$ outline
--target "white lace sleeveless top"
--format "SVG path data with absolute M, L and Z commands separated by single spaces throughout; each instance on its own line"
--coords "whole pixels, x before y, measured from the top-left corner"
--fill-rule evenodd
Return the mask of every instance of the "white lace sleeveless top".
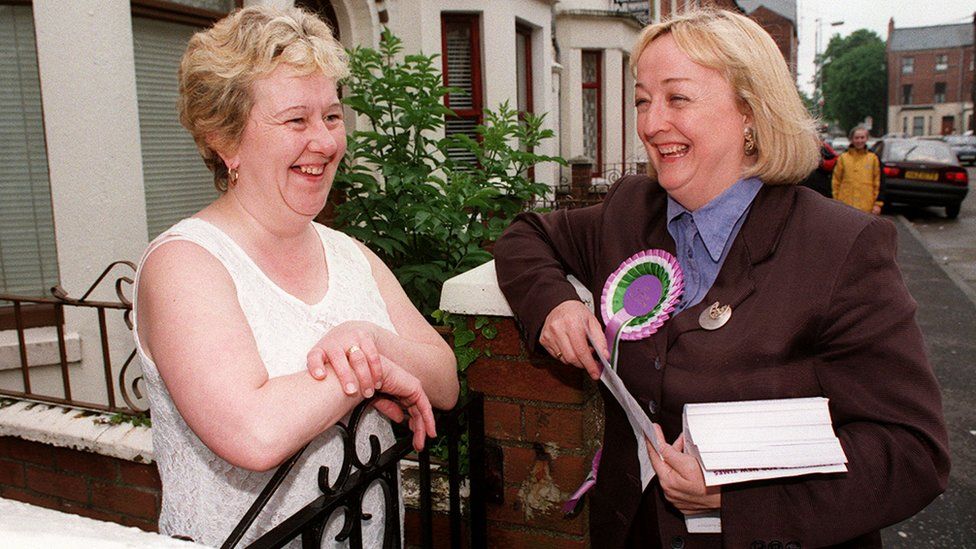
M 328 264 L 328 290 L 323 300 L 311 306 L 289 294 L 267 277 L 236 242 L 215 226 L 199 218 L 188 218 L 175 225 L 152 242 L 142 258 L 134 287 L 138 289 L 138 277 L 147 256 L 164 243 L 179 240 L 194 242 L 214 256 L 226 268 L 236 287 L 238 300 L 249 324 L 270 378 L 306 370 L 306 353 L 331 327 L 349 320 L 369 321 L 395 332 L 366 257 L 349 236 L 314 223 L 321 238 Z M 199 543 L 215 546 L 222 544 L 271 477 L 274 471 L 259 473 L 235 467 L 211 452 L 184 422 L 156 368 L 143 349 L 136 334 L 136 345 L 142 364 L 152 416 L 153 449 L 162 482 L 162 508 L 158 526 L 163 534 L 189 536 Z M 330 482 L 334 482 L 343 460 L 343 444 L 337 429 L 331 429 L 315 438 L 242 540 L 243 547 L 321 494 L 317 482 L 319 465 L 329 466 Z M 363 500 L 364 512 L 372 514 L 372 519 L 363 522 L 364 547 L 381 547 L 386 513 L 379 485 L 373 485 Z M 356 445 L 361 460 L 369 458 L 368 435 L 377 434 L 384 450 L 393 444 L 393 433 L 387 420 L 372 408 L 361 420 Z M 346 546 L 333 541 L 342 526 L 342 517 L 332 517 L 323 536 L 323 547 Z M 288 546 L 300 547 L 300 540 Z

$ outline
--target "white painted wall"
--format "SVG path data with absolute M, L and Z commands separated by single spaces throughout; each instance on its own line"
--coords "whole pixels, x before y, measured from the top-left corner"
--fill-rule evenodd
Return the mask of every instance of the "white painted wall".
M 640 24 L 630 18 L 586 13 L 578 13 L 561 11 L 556 18 L 556 40 L 564 70 L 561 76 L 561 145 L 564 157 L 572 158 L 583 154 L 582 119 L 581 62 L 583 50 L 603 50 L 603 157 L 605 163 L 619 163 L 623 159 L 640 159 L 645 156 L 636 136 L 632 87 L 633 81 L 624 61 L 641 30 Z M 623 143 L 623 124 L 627 124 L 627 144 Z M 622 73 L 628 76 L 622 79 Z
M 148 244 L 129 3 L 106 0 L 35 0 L 33 4 L 56 243 L 61 284 L 72 297 L 80 297 L 108 264 L 121 258 L 135 262 Z M 103 401 L 105 392 L 97 320 L 94 312 L 67 310 L 66 329 L 78 332 L 82 341 L 82 367 L 73 369 L 73 398 L 84 400 Z M 113 361 L 119 365 L 131 349 L 131 336 L 118 315 L 108 315 Z M 35 390 L 44 390 L 51 382 L 60 387 L 59 375 L 55 368 L 39 368 L 32 380 Z M 110 284 L 91 298 L 112 300 L 114 296 Z
M 579 10 L 601 10 L 608 11 L 617 8 L 611 0 L 559 0 L 558 7 L 560 11 Z
M 925 118 L 924 134 L 939 134 L 941 130 L 941 121 L 943 116 L 954 116 L 954 128 L 953 133 L 963 133 L 967 130 L 968 118 L 972 110 L 972 104 L 967 102 L 952 102 L 946 103 L 926 105 L 921 109 L 917 104 L 914 109 L 906 108 L 901 105 L 889 106 L 888 111 L 888 133 L 899 133 L 903 131 L 903 119 L 907 117 L 908 121 L 907 128 L 907 133 L 912 134 L 913 118 L 918 115 Z

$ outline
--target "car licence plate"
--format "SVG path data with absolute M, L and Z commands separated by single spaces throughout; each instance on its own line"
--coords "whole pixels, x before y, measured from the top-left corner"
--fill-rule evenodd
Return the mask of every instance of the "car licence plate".
M 938 174 L 936 173 L 916 171 L 906 171 L 905 175 L 906 179 L 912 179 L 930 181 L 938 181 Z

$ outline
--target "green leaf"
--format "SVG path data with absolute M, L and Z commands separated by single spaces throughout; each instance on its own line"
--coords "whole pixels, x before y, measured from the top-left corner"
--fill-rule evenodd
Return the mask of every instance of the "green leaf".
M 455 348 L 455 356 L 457 360 L 457 365 L 458 371 L 463 372 L 468 368 L 468 366 L 476 360 L 480 354 L 479 351 L 470 347 L 464 347 L 462 348 Z
M 454 330 L 454 344 L 455 348 L 463 347 L 475 340 L 475 333 L 467 328 L 459 328 Z

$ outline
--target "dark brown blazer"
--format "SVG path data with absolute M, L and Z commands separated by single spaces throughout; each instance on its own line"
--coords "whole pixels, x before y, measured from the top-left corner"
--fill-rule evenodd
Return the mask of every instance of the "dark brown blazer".
M 925 354 L 921 333 L 914 319 L 916 304 L 908 292 L 895 260 L 897 231 L 889 220 L 867 215 L 796 186 L 764 186 L 759 192 L 717 278 L 702 302 L 668 320 L 650 339 L 621 343 L 619 371 L 629 390 L 672 442 L 680 433 L 682 409 L 685 403 L 819 396 L 827 396 L 836 432 L 849 460 L 847 473 L 744 483 L 722 487 L 722 535 L 688 535 L 681 514 L 665 500 L 655 480 L 642 501 L 634 437 L 621 408 L 603 391 L 606 422 L 602 463 L 590 504 L 591 543 L 602 548 L 642 544 L 689 547 L 777 547 L 794 549 L 835 545 L 880 546 L 879 529 L 914 515 L 945 489 L 950 466 L 940 392 Z M 666 194 L 657 183 L 643 176 L 628 176 L 614 185 L 602 206 L 519 216 L 494 247 L 498 279 L 528 342 L 535 347 L 546 316 L 559 302 L 578 298 L 565 275 L 574 274 L 598 297 L 605 281 L 621 262 L 639 250 L 661 248 L 673 254 L 675 245 L 666 228 Z M 715 302 L 733 307 L 732 318 L 718 331 L 703 330 L 697 320 L 702 310 Z

